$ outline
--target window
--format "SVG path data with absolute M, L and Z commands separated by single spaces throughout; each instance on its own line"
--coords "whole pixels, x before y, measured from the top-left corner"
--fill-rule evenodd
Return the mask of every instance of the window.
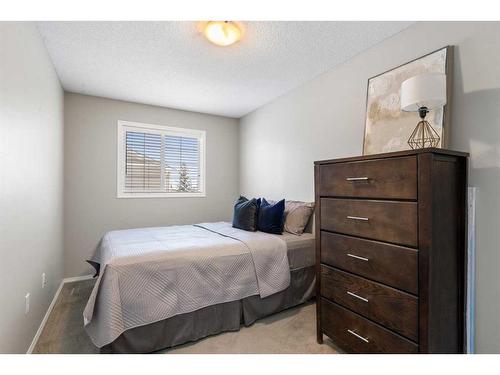
M 205 131 L 187 129 L 122 121 L 118 121 L 118 129 L 117 198 L 156 197 L 205 197 Z

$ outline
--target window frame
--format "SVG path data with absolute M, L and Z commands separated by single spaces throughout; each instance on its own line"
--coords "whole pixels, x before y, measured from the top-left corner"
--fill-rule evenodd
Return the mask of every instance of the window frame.
M 177 198 L 200 197 L 206 197 L 206 137 L 206 131 L 155 124 L 142 123 L 122 120 L 118 120 L 117 125 L 117 160 L 116 164 L 117 170 L 117 198 Z M 125 189 L 125 176 L 126 162 L 125 158 L 126 152 L 126 144 L 125 137 L 126 131 L 146 131 L 157 134 L 179 136 L 194 137 L 199 139 L 200 156 L 200 192 L 127 192 Z

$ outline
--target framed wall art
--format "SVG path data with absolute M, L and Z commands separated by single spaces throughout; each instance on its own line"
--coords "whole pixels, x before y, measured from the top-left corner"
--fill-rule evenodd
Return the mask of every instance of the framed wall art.
M 367 87 L 366 118 L 363 151 L 365 155 L 405 150 L 410 149 L 408 139 L 412 133 L 419 118 L 416 112 L 402 112 L 400 106 L 400 92 L 402 82 L 416 75 L 437 73 L 446 74 L 446 92 L 447 102 L 445 106 L 429 112 L 427 118 L 440 137 L 438 148 L 443 148 L 447 146 L 449 134 L 449 124 L 451 109 L 453 46 L 447 46 L 378 75 L 369 79 Z

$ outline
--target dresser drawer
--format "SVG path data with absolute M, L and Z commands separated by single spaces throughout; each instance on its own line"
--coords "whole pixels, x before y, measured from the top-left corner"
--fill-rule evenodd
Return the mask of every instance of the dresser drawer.
M 417 247 L 417 202 L 412 202 L 379 201 L 369 200 L 339 199 L 330 198 L 321 198 L 321 229 L 346 234 Z
M 418 353 L 418 345 L 370 321 L 363 317 L 322 298 L 321 301 L 321 322 L 323 330 L 338 345 L 344 349 L 352 352 L 361 353 Z
M 321 295 L 366 317 L 391 329 L 404 336 L 416 341 L 418 337 L 418 299 L 411 295 L 376 282 L 370 281 L 361 277 L 326 266 L 321 265 Z
M 417 199 L 417 162 L 415 156 L 375 160 L 340 163 L 325 165 L 320 166 L 320 196 L 355 197 L 397 199 Z
M 418 250 L 403 247 L 375 241 L 356 238 L 343 235 L 326 232 L 321 232 L 321 262 L 340 268 L 376 281 L 378 281 L 414 294 L 418 294 Z

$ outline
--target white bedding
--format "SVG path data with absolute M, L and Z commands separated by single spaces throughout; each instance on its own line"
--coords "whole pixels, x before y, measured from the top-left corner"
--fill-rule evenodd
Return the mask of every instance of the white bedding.
M 289 265 L 291 270 L 313 266 L 315 265 L 315 236 L 311 233 L 304 233 L 301 235 L 297 235 L 285 232 L 281 235 L 275 235 L 286 242 Z
M 248 232 L 233 228 L 229 222 L 192 225 L 134 229 L 109 232 L 103 238 L 91 261 L 100 265 L 100 273 L 84 312 L 85 328 L 96 346 L 101 347 L 113 341 L 126 330 L 158 321 L 180 314 L 195 311 L 204 307 L 245 298 L 252 295 L 268 296 L 285 289 L 291 284 L 286 242 L 278 236 L 259 232 Z

